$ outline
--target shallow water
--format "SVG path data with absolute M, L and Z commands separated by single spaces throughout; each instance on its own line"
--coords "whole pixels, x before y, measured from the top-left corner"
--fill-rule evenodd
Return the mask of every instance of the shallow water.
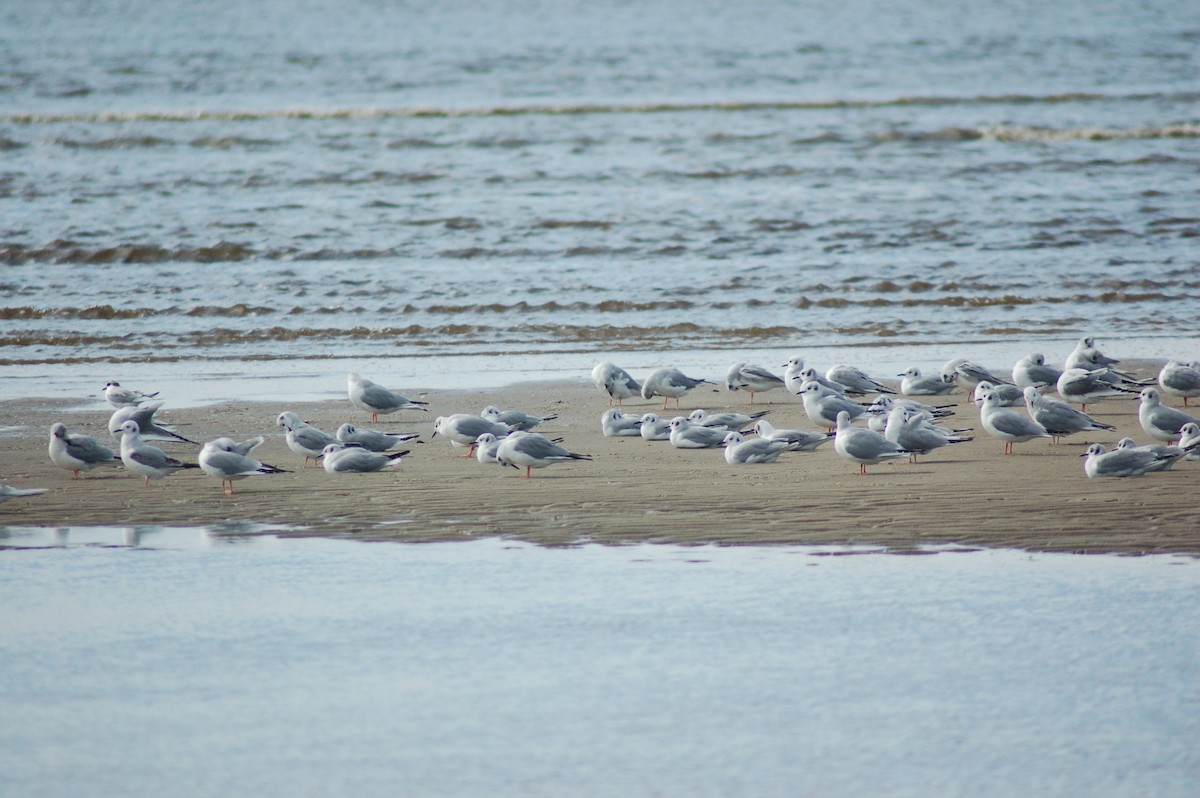
M 267 390 L 260 379 L 284 378 L 300 399 L 319 398 L 352 367 L 397 387 L 438 388 L 584 375 L 604 355 L 639 370 L 672 363 L 713 376 L 737 358 L 775 366 L 798 350 L 823 367 L 846 360 L 889 376 L 912 364 L 928 368 L 959 354 L 1002 367 L 1035 350 L 1059 362 L 1080 335 L 1092 334 L 1125 357 L 1197 358 L 1194 297 L 1200 284 L 1196 198 L 1200 26 L 1168 0 L 1035 4 L 1010 0 L 967 10 L 937 2 L 760 3 L 750 13 L 738 5 L 641 0 L 602 8 L 576 3 L 256 2 L 14 3 L 0 25 L 0 360 L 0 398 L 92 394 L 109 378 L 176 387 L 174 402 L 208 401 Z
M 1200 566 L 1195 559 L 1090 557 L 985 551 L 900 556 L 862 549 L 633 547 L 548 549 L 502 540 L 413 545 L 273 537 L 250 525 L 211 529 L 0 529 L 0 765 L 9 795 L 248 794 L 469 795 L 994 795 L 1191 796 L 1199 779 Z

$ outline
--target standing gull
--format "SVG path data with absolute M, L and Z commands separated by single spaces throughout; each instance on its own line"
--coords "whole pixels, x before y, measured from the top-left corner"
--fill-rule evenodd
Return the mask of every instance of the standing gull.
M 592 371 L 592 378 L 594 383 L 609 396 L 609 407 L 616 401 L 618 405 L 622 404 L 624 399 L 631 398 L 639 395 L 642 387 L 626 370 L 607 361 L 596 364 Z
M 1012 455 L 1014 443 L 1027 441 L 1039 437 L 1054 437 L 1043 426 L 1026 415 L 1001 406 L 999 396 L 993 392 L 983 394 L 980 415 L 982 425 L 988 433 L 1005 441 L 1004 455 Z
M 389 414 L 404 409 L 411 409 L 427 411 L 427 402 L 413 400 L 389 390 L 355 373 L 349 373 L 348 378 L 348 397 L 351 404 L 356 408 L 372 414 L 372 423 L 377 423 L 379 414 Z
M 452 445 L 457 448 L 468 448 L 467 459 L 473 455 L 478 437 L 484 433 L 490 432 L 501 439 L 510 433 L 509 427 L 472 414 L 460 414 L 443 417 L 438 417 L 434 422 L 434 432 L 431 438 L 440 434 L 450 440 Z
M 1064 370 L 1056 384 L 1057 392 L 1063 400 L 1080 404 L 1085 412 L 1087 405 L 1109 397 L 1124 395 L 1131 397 L 1136 395 L 1137 391 L 1117 385 L 1104 379 L 1108 371 L 1107 366 L 1096 369 L 1069 368 Z
M 145 442 L 135 421 L 127 420 L 121 424 L 121 460 L 130 472 L 144 477 L 146 487 L 151 479 L 160 480 L 179 470 L 194 468 L 200 468 L 197 464 L 182 462 L 168 456 L 161 450 Z
M 835 451 L 840 455 L 859 463 L 860 467 L 859 475 L 867 474 L 866 466 L 887 460 L 903 458 L 910 454 L 878 433 L 868 429 L 852 427 L 849 415 L 841 411 L 836 418 L 836 434 L 834 440 Z
M 829 391 L 813 381 L 807 381 L 802 386 L 800 392 L 806 414 L 812 423 L 833 430 L 836 426 L 839 413 L 845 412 L 852 421 L 867 412 L 865 407 L 849 399 Z
M 1062 373 L 1062 369 L 1047 365 L 1043 353 L 1031 353 L 1014 364 L 1012 372 L 1013 382 L 1016 386 L 1022 389 L 1032 386 L 1037 388 L 1054 387 Z
M 100 465 L 121 463 L 121 457 L 117 452 L 99 443 L 89 436 L 77 433 L 71 434 L 62 423 L 52 424 L 48 450 L 51 461 L 59 467 L 73 472 L 73 479 L 79 479 L 80 471 L 88 471 Z
M 919 396 L 940 395 L 952 392 L 957 387 L 956 374 L 923 376 L 919 368 L 915 367 L 910 367 L 897 376 L 903 377 L 900 384 L 900 392 L 907 396 Z
M 641 392 L 643 399 L 651 399 L 656 395 L 664 397 L 663 409 L 667 408 L 668 399 L 674 398 L 678 409 L 680 405 L 680 398 L 700 384 L 711 384 L 709 380 L 686 377 L 680 370 L 672 368 L 663 368 L 655 371 L 647 377 L 642 386 Z
M 1158 384 L 1164 393 L 1183 398 L 1183 406 L 1187 407 L 1189 398 L 1200 396 L 1200 361 L 1185 364 L 1177 361 L 1168 361 L 1158 375 Z
M 1152 387 L 1142 389 L 1140 396 L 1139 421 L 1141 426 L 1151 437 L 1163 441 L 1171 441 L 1180 438 L 1182 426 L 1191 423 L 1200 423 L 1200 420 L 1181 410 L 1162 404 L 1158 390 Z
M 199 454 L 198 465 L 205 474 L 221 479 L 222 494 L 234 495 L 233 481 L 256 475 L 287 473 L 285 470 L 263 463 L 237 451 L 238 444 L 230 438 L 222 437 L 205 443 Z
M 158 396 L 160 392 L 146 393 L 122 387 L 118 381 L 110 380 L 106 384 L 102 393 L 110 406 L 117 408 L 138 405 L 145 401 Z
M 348 423 L 341 425 L 335 433 L 335 437 L 340 442 L 359 446 L 373 452 L 386 452 L 398 445 L 419 438 L 419 433 L 390 433 L 367 429 L 359 429 Z
M 287 445 L 292 451 L 306 456 L 302 468 L 307 468 L 309 459 L 321 458 L 324 449 L 330 444 L 339 442 L 334 437 L 302 420 L 298 415 L 291 411 L 283 411 L 278 416 L 276 422 L 279 427 L 285 430 L 285 440 Z
M 517 432 L 502 440 L 496 454 L 497 462 L 501 465 L 517 468 L 524 467 L 526 471 L 526 479 L 530 478 L 532 468 L 542 468 L 556 463 L 569 462 L 573 460 L 592 460 L 591 456 L 571 452 L 536 433 L 525 433 Z
M 1024 390 L 1024 399 L 1029 416 L 1044 427 L 1053 437 L 1052 443 L 1057 444 L 1060 437 L 1086 431 L 1112 431 L 1116 428 L 1100 422 L 1066 402 L 1052 397 L 1043 396 L 1035 386 L 1027 386 Z
M 749 404 L 753 405 L 756 393 L 772 390 L 784 386 L 784 380 L 761 366 L 752 364 L 740 363 L 735 363 L 728 369 L 726 377 L 726 388 L 731 391 L 746 390 L 750 397 Z

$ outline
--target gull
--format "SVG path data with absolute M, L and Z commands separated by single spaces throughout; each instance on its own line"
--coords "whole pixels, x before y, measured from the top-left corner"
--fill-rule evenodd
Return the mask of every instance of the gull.
M 170 425 L 160 425 L 154 421 L 154 415 L 166 402 L 159 401 L 143 406 L 128 406 L 119 408 L 111 415 L 108 425 L 109 432 L 115 436 L 119 431 L 123 423 L 128 420 L 134 421 L 138 426 L 144 439 L 170 440 L 176 440 L 199 445 L 198 443 L 174 432 Z
M 624 399 L 631 398 L 640 395 L 642 387 L 626 370 L 607 361 L 596 364 L 592 371 L 592 377 L 594 384 L 609 395 L 609 407 L 613 404 L 614 400 L 621 405 Z
M 1118 441 L 1114 450 L 1136 450 L 1149 452 L 1160 458 L 1159 463 L 1148 471 L 1163 471 L 1170 470 L 1176 461 L 1184 458 L 1188 452 L 1178 446 L 1159 445 L 1153 444 L 1139 446 L 1132 438 L 1126 437 Z
M 663 409 L 667 408 L 668 398 L 674 398 L 678 409 L 680 405 L 680 397 L 687 393 L 700 384 L 711 384 L 709 380 L 690 378 L 675 368 L 664 368 L 654 371 L 642 384 L 641 394 L 644 399 L 650 399 L 656 395 L 664 397 Z
M 141 435 L 137 421 L 125 420 L 119 430 L 122 434 L 120 451 L 122 461 L 130 472 L 144 477 L 146 487 L 152 479 L 163 479 L 175 471 L 200 467 L 196 464 L 185 463 L 170 457 L 163 451 L 145 442 Z
M 640 435 L 640 427 L 642 423 L 642 417 L 636 414 L 625 413 L 617 408 L 611 408 L 602 414 L 600 421 L 602 432 L 605 437 L 636 437 Z
M 1087 370 L 1104 369 L 1104 379 L 1110 383 L 1142 387 L 1155 383 L 1154 379 L 1144 380 L 1138 379 L 1135 375 L 1112 368 L 1119 361 L 1108 357 L 1094 348 L 1086 348 L 1081 350 L 1077 349 L 1068 359 L 1063 369 L 1080 368 Z
M 427 402 L 413 400 L 389 390 L 355 373 L 349 373 L 348 378 L 348 395 L 350 403 L 356 408 L 372 414 L 371 423 L 377 423 L 379 414 L 389 414 L 404 409 L 411 409 L 427 411 Z
M 1158 385 L 1164 393 L 1183 398 L 1183 406 L 1187 407 L 1189 398 L 1200 396 L 1200 361 L 1195 361 L 1187 364 L 1176 361 L 1168 361 L 1158 375 Z
M 1200 424 L 1189 422 L 1180 429 L 1180 438 L 1178 446 L 1186 452 L 1187 459 L 1192 460 L 1200 460 Z
M 723 443 L 727 430 L 722 428 L 694 426 L 684 417 L 675 417 L 670 423 L 671 433 L 669 438 L 671 445 L 676 448 L 687 449 L 715 448 Z
M 357 446 L 348 446 L 342 443 L 335 442 L 326 446 L 322 451 L 323 468 L 328 473 L 361 473 L 376 472 L 382 469 L 400 465 L 403 457 L 408 454 L 409 450 L 391 454 L 372 452 Z
M 909 461 L 915 463 L 918 454 L 923 455 L 950 444 L 972 441 L 973 437 L 959 437 L 949 430 L 933 426 L 920 411 L 913 413 L 901 406 L 896 406 L 889 412 L 884 437 L 899 448 L 910 452 Z
M 786 389 L 794 395 L 798 392 L 800 387 L 805 380 L 800 376 L 800 372 L 805 371 L 805 362 L 801 356 L 792 356 L 784 365 L 785 370 L 783 377 Z
M 1005 441 L 1004 454 L 1009 455 L 1013 453 L 1013 447 L 1016 442 L 1023 442 L 1039 437 L 1054 437 L 1041 424 L 1025 415 L 1009 409 L 1001 407 L 999 396 L 992 391 L 982 395 L 980 413 L 981 423 L 988 433 Z
M 340 442 L 359 446 L 373 452 L 385 452 L 402 443 L 418 439 L 420 434 L 412 433 L 391 433 L 357 428 L 347 423 L 342 425 L 335 431 L 335 438 Z
M 1024 403 L 1024 395 L 1022 389 L 1008 383 L 994 384 L 987 380 L 983 380 L 976 384 L 971 393 L 973 400 L 990 390 L 1000 397 L 1001 405 L 1006 407 L 1017 406 Z
M 669 440 L 670 434 L 670 430 L 669 421 L 662 419 L 657 415 L 653 413 L 646 413 L 641 418 L 641 424 L 639 429 L 640 435 L 644 440 L 651 441 Z
M 1060 437 L 1086 431 L 1114 431 L 1115 427 L 1099 422 L 1089 415 L 1075 408 L 1066 402 L 1056 398 L 1043 396 L 1035 386 L 1027 386 L 1023 393 L 1028 414 L 1035 421 L 1042 425 L 1053 437 L 1053 443 L 1057 444 Z
M 922 395 L 939 395 L 953 392 L 957 386 L 955 375 L 937 375 L 923 376 L 919 368 L 915 367 L 910 367 L 901 374 L 900 392 L 905 396 Z
M 763 411 L 751 414 L 746 414 L 726 412 L 722 413 L 711 413 L 704 409 L 698 408 L 686 417 L 690 423 L 698 426 L 723 428 L 727 431 L 740 431 L 749 424 L 765 415 L 770 411 Z
M 1097 369 L 1066 368 L 1056 384 L 1057 392 L 1064 400 L 1080 404 L 1084 412 L 1089 401 L 1094 403 L 1104 398 L 1123 395 L 1135 395 L 1137 391 L 1108 382 L 1103 378 L 1109 370 L 1105 367 Z
M 731 391 L 746 390 L 750 397 L 749 404 L 753 405 L 755 394 L 781 387 L 785 384 L 784 380 L 763 367 L 758 365 L 742 363 L 735 363 L 729 367 L 726 377 L 726 388 Z
M 475 440 L 476 450 L 476 457 L 479 463 L 484 464 L 498 464 L 497 455 L 498 449 L 502 439 L 491 433 L 483 433 Z
M 1153 438 L 1168 442 L 1179 438 L 1181 428 L 1187 423 L 1200 423 L 1200 420 L 1181 410 L 1162 404 L 1158 390 L 1152 387 L 1145 387 L 1140 394 L 1141 403 L 1138 414 L 1140 425 Z
M 1087 458 L 1084 465 L 1085 474 L 1089 477 L 1125 477 L 1140 476 L 1150 471 L 1159 469 L 1162 458 L 1150 451 L 1136 449 L 1119 449 L 1108 453 L 1101 444 L 1092 444 L 1082 456 Z
M 728 465 L 774 463 L 783 452 L 792 450 L 791 444 L 781 440 L 771 440 L 762 437 L 746 439 L 738 431 L 730 431 L 724 436 L 723 443 L 725 448 L 724 457 Z
M 234 452 L 241 455 L 247 455 L 256 448 L 265 442 L 265 436 L 257 436 L 240 442 L 233 442 L 232 439 L 225 438 L 231 445 L 230 451 Z
M 494 405 L 489 405 L 481 411 L 480 416 L 493 422 L 503 424 L 511 430 L 520 431 L 528 431 L 545 422 L 557 419 L 557 416 L 540 417 L 513 410 L 507 411 L 502 411 Z
M 121 458 L 117 452 L 99 443 L 89 436 L 77 433 L 73 434 L 68 432 L 64 424 L 56 423 L 51 426 L 49 445 L 49 456 L 52 462 L 59 467 L 73 472 L 73 479 L 79 479 L 80 471 L 88 471 L 100 465 L 121 463 Z
M 201 470 L 206 474 L 220 479 L 222 494 L 226 493 L 226 484 L 228 484 L 228 495 L 234 495 L 233 482 L 253 475 L 287 473 L 285 470 L 263 463 L 237 451 L 239 444 L 228 437 L 221 437 L 204 444 L 199 453 L 198 464 Z
M 986 368 L 965 358 L 958 358 L 948 362 L 943 366 L 941 374 L 943 378 L 956 376 L 969 386 L 973 386 L 985 381 L 995 385 L 1007 384 L 1008 381 L 995 375 Z
M 320 458 L 324 450 L 329 444 L 338 442 L 334 437 L 300 419 L 298 415 L 291 411 L 283 411 L 278 416 L 276 422 L 279 427 L 285 430 L 285 440 L 287 445 L 292 451 L 305 456 L 303 467 L 307 469 L 309 458 Z
M 102 393 L 109 405 L 115 408 L 138 405 L 145 401 L 158 396 L 160 392 L 149 393 L 149 394 L 130 389 L 124 388 L 116 380 L 110 380 L 106 384 Z
M 842 387 L 845 393 L 852 395 L 865 395 L 871 393 L 896 394 L 895 390 L 884 385 L 858 368 L 842 364 L 838 364 L 831 367 L 825 374 L 826 379 Z
M 1046 364 L 1044 355 L 1040 353 L 1031 353 L 1014 364 L 1012 372 L 1013 382 L 1016 386 L 1023 389 L 1030 386 L 1038 388 L 1051 387 L 1055 386 L 1062 373 L 1061 369 Z
M 793 384 L 797 384 L 799 388 L 804 382 L 811 381 L 815 382 L 829 391 L 841 396 L 846 396 L 847 392 L 845 388 L 842 384 L 831 381 L 817 372 L 815 368 L 808 367 L 799 371 L 795 376 L 800 381 L 797 383 L 793 379 Z
M 592 460 L 591 456 L 571 452 L 539 434 L 535 433 L 516 432 L 502 440 L 496 454 L 497 462 L 503 466 L 510 466 L 518 469 L 523 466 L 526 471 L 526 479 L 530 478 L 532 468 L 542 468 L 553 464 L 575 460 Z
M 883 435 L 868 429 L 851 427 L 850 415 L 843 411 L 838 413 L 836 420 L 836 432 L 834 440 L 834 447 L 837 454 L 860 463 L 860 476 L 867 473 L 866 467 L 887 460 L 907 457 L 910 453 L 888 440 Z
M 815 382 L 810 381 L 803 384 L 800 391 L 806 415 L 815 424 L 831 429 L 836 427 L 838 414 L 845 411 L 851 420 L 855 419 L 866 412 L 866 408 L 851 400 L 828 391 Z
M 821 445 L 833 439 L 835 433 L 823 432 L 811 432 L 792 429 L 776 429 L 767 419 L 759 419 L 753 428 L 755 433 L 761 438 L 789 443 L 795 451 L 809 452 L 814 451 Z
M 6 502 L 12 499 L 36 495 L 47 492 L 49 489 L 33 488 L 15 488 L 5 484 L 0 484 L 0 503 Z
M 1086 336 L 1078 341 L 1075 347 L 1065 360 L 1064 369 L 1076 368 L 1093 369 L 1099 367 L 1106 367 L 1114 365 L 1121 361 L 1108 356 L 1096 349 L 1094 337 Z
M 893 407 L 898 406 L 904 407 L 910 410 L 916 410 L 924 412 L 934 418 L 944 418 L 955 414 L 955 404 L 943 405 L 929 405 L 912 399 L 896 397 L 887 395 L 880 395 L 875 397 L 868 407 L 868 412 L 881 412 L 885 415 L 890 412 Z
M 433 438 L 440 434 L 448 439 L 455 448 L 470 447 L 466 457 L 474 455 L 475 442 L 481 434 L 489 432 L 500 438 L 507 436 L 511 431 L 505 425 L 490 421 L 477 415 L 461 413 L 435 419 Z

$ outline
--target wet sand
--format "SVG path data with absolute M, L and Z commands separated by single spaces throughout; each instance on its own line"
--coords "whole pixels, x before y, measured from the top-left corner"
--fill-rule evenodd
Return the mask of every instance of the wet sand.
M 1200 553 L 1200 531 L 1193 502 L 1200 462 L 1182 462 L 1173 471 L 1131 479 L 1086 479 L 1080 456 L 1090 441 L 1110 445 L 1124 435 L 1149 443 L 1136 418 L 1137 401 L 1110 399 L 1088 408 L 1099 420 L 1117 426 L 1117 431 L 1086 439 L 1078 435 L 1054 446 L 1046 439 L 1017 444 L 1014 456 L 1002 456 L 1003 443 L 981 431 L 975 409 L 962 392 L 945 398 L 959 404 L 953 427 L 975 427 L 976 440 L 935 451 L 914 465 L 903 462 L 871 466 L 866 477 L 827 444 L 815 453 L 786 453 L 776 465 L 727 466 L 721 450 L 680 451 L 663 442 L 602 437 L 599 421 L 608 399 L 584 379 L 562 383 L 517 385 L 497 390 L 429 393 L 430 413 L 401 412 L 374 425 L 345 401 L 293 405 L 229 404 L 191 409 L 163 408 L 158 415 L 192 440 L 267 435 L 256 457 L 293 472 L 238 481 L 233 496 L 223 495 L 216 480 L 195 469 L 146 486 L 119 466 L 94 469 L 77 480 L 48 461 L 48 429 L 56 421 L 106 441 L 109 408 L 25 399 L 1 404 L 0 481 L 18 487 L 49 487 L 49 493 L 0 505 L 0 525 L 208 525 L 237 521 L 289 525 L 288 535 L 323 535 L 376 540 L 434 541 L 505 535 L 546 545 L 569 545 L 587 541 L 617 544 L 650 541 L 689 544 L 854 544 L 909 551 L 928 544 L 1097 553 Z M 434 416 L 479 411 L 487 404 L 559 417 L 539 429 L 595 460 L 536 469 L 529 481 L 517 470 L 479 464 L 440 436 L 430 439 Z M 399 470 L 370 474 L 328 474 L 289 451 L 273 419 L 287 408 L 330 433 L 347 421 L 357 426 L 422 433 Z M 759 395 L 754 410 L 767 410 L 775 426 L 813 429 L 798 401 L 779 390 Z M 694 408 L 747 410 L 747 396 L 703 386 L 682 400 L 683 415 Z M 177 458 L 195 462 L 196 446 L 156 443 Z M 626 400 L 625 411 L 661 413 L 662 402 Z

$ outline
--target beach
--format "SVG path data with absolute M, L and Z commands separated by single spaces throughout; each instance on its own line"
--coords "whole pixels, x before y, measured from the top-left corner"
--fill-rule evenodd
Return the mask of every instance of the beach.
M 105 440 L 108 407 L 69 411 L 46 401 L 16 400 L 0 405 L 8 432 L 0 459 L 0 473 L 8 484 L 49 488 L 49 493 L 0 506 L 0 523 L 13 526 L 161 525 L 194 527 L 240 521 L 286 527 L 276 534 L 419 542 L 506 536 L 551 547 L 590 542 L 618 545 L 643 542 L 732 545 L 825 544 L 883 547 L 901 553 L 937 546 L 1008 548 L 1050 552 L 1200 554 L 1200 534 L 1191 503 L 1181 500 L 1195 487 L 1199 463 L 1184 461 L 1168 472 L 1127 479 L 1087 479 L 1080 456 L 1091 442 L 1111 446 L 1124 435 L 1148 442 L 1137 421 L 1137 401 L 1109 399 L 1088 408 L 1097 419 L 1117 427 L 1113 433 L 1018 443 L 1012 456 L 1002 456 L 1003 443 L 982 431 L 975 408 L 961 391 L 943 398 L 956 404 L 953 427 L 974 427 L 974 440 L 937 450 L 912 464 L 903 461 L 870 466 L 865 477 L 827 443 L 813 453 L 786 453 L 776 464 L 729 466 L 720 450 L 677 450 L 668 443 L 602 435 L 599 420 L 608 400 L 589 380 L 582 379 L 475 391 L 428 392 L 429 412 L 402 411 L 375 424 L 345 401 L 294 404 L 236 403 L 172 410 L 169 404 L 156 416 L 193 440 L 267 435 L 255 457 L 291 472 L 237 481 L 233 496 L 223 495 L 217 481 L 194 469 L 145 485 L 119 466 L 95 469 L 76 480 L 47 459 L 48 429 L 55 421 Z M 477 413 L 488 404 L 556 418 L 538 429 L 594 459 L 534 470 L 531 480 L 515 469 L 481 464 L 433 432 L 433 418 L 460 412 Z M 331 475 L 288 449 L 273 419 L 287 408 L 331 434 L 340 424 L 422 434 L 400 468 L 379 473 Z M 760 394 L 751 409 L 744 395 L 704 384 L 682 399 L 682 410 L 763 410 L 776 427 L 814 429 L 798 399 L 779 390 Z M 661 400 L 626 399 L 625 412 L 663 414 Z M 195 462 L 197 449 L 187 443 L 155 444 L 184 461 Z

